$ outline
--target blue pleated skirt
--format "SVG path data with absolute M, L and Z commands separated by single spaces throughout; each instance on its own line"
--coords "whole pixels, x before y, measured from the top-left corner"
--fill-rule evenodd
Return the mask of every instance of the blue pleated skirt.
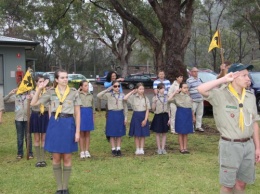
M 58 117 L 56 121 L 54 117 L 55 116 L 51 116 L 48 127 L 46 132 L 46 136 L 45 145 L 44 149 L 52 153 L 70 153 L 78 151 L 78 145 L 76 141 L 75 143 L 75 137 L 76 129 L 74 117 L 64 118 L 60 118 Z
M 169 124 L 168 126 L 169 117 L 168 113 L 162 113 L 158 114 L 154 114 L 154 117 L 151 124 L 150 130 L 154 131 L 152 132 L 161 133 L 167 133 L 169 130 Z
M 108 110 L 107 118 L 106 123 L 106 136 L 113 137 L 121 137 L 126 135 L 126 128 L 124 124 L 124 115 L 123 110 L 116 111 L 110 110 Z
M 48 112 L 44 112 L 44 114 L 40 114 L 36 112 L 32 112 L 31 114 L 30 121 L 30 133 L 46 133 L 46 132 L 48 125 L 49 120 L 49 116 Z
M 186 134 L 193 133 L 193 128 L 192 113 L 192 109 L 190 108 L 177 107 L 176 115 L 175 120 L 175 131 L 180 134 Z
M 142 122 L 145 118 L 146 111 L 134 111 L 133 114 L 130 124 L 129 136 L 144 137 L 150 136 L 149 126 L 149 122 L 147 119 L 147 122 L 145 126 L 143 128 L 141 125 Z
M 93 114 L 93 110 L 92 107 L 80 107 L 81 122 L 80 123 L 80 131 L 90 131 L 94 130 Z

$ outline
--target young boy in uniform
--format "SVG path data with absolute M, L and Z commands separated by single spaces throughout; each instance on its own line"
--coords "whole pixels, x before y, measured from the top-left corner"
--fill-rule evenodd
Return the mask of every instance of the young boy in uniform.
M 205 83 L 198 87 L 198 91 L 212 104 L 216 125 L 221 135 L 219 143 L 220 182 L 221 186 L 220 194 L 241 194 L 245 193 L 246 184 L 252 184 L 255 180 L 255 162 L 260 162 L 259 128 L 257 121 L 259 120 L 259 115 L 257 114 L 256 101 L 254 94 L 252 92 L 245 89 L 250 81 L 248 70 L 253 69 L 253 65 L 233 64 L 229 69 L 227 74 L 222 78 Z

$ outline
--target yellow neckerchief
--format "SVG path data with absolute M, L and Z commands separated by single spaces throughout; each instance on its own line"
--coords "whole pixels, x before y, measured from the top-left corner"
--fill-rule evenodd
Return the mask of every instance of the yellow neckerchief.
M 60 92 L 58 88 L 58 87 L 57 85 L 55 89 L 55 93 L 56 93 L 58 98 L 60 102 L 58 107 L 56 111 L 55 118 L 56 120 L 58 116 L 62 109 L 62 105 L 68 94 L 69 94 L 70 90 L 69 86 L 67 85 L 63 96 L 61 98 Z
M 40 114 L 43 114 L 44 112 L 44 105 L 42 104 L 40 104 Z M 43 94 L 47 91 L 46 90 L 44 87 L 43 89 L 40 93 L 39 97 L 43 96 L 41 95 Z M 36 90 L 38 90 L 38 87 L 36 87 Z
M 246 92 L 245 88 L 242 89 L 242 93 L 241 100 L 238 94 L 231 84 L 231 82 L 228 86 L 229 91 L 235 96 L 238 101 L 239 105 L 240 114 L 239 115 L 239 127 L 243 132 L 244 128 L 244 122 L 243 107 L 244 100 Z

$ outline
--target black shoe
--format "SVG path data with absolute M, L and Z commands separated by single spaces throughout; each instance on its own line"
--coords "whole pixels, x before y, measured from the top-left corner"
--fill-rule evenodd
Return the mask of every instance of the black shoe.
M 57 190 L 55 194 L 63 194 L 63 190 Z
M 116 153 L 117 156 L 120 157 L 121 157 L 122 153 L 121 154 L 121 150 L 117 150 Z
M 68 188 L 67 190 L 61 190 L 64 192 L 61 194 L 69 194 Z
M 42 166 L 41 162 L 37 162 L 35 165 L 35 167 L 42 167 Z
M 41 167 L 46 167 L 47 165 L 48 164 L 44 161 L 41 162 Z
M 112 150 L 112 156 L 115 156 L 113 157 L 117 156 L 117 151 L 116 150 Z

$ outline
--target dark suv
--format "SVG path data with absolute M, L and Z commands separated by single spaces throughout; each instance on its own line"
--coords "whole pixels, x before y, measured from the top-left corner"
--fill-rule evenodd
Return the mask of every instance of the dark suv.
M 251 87 L 254 91 L 256 98 L 256 103 L 258 111 L 260 111 L 260 72 L 250 72 L 251 83 Z
M 149 87 L 152 88 L 153 86 L 153 82 L 154 80 L 149 76 L 141 74 L 132 74 L 134 75 L 130 75 L 126 77 L 125 78 L 123 82 L 121 82 L 121 85 L 126 88 L 133 89 L 135 88 L 136 84 L 140 82 L 144 84 L 145 87 Z

